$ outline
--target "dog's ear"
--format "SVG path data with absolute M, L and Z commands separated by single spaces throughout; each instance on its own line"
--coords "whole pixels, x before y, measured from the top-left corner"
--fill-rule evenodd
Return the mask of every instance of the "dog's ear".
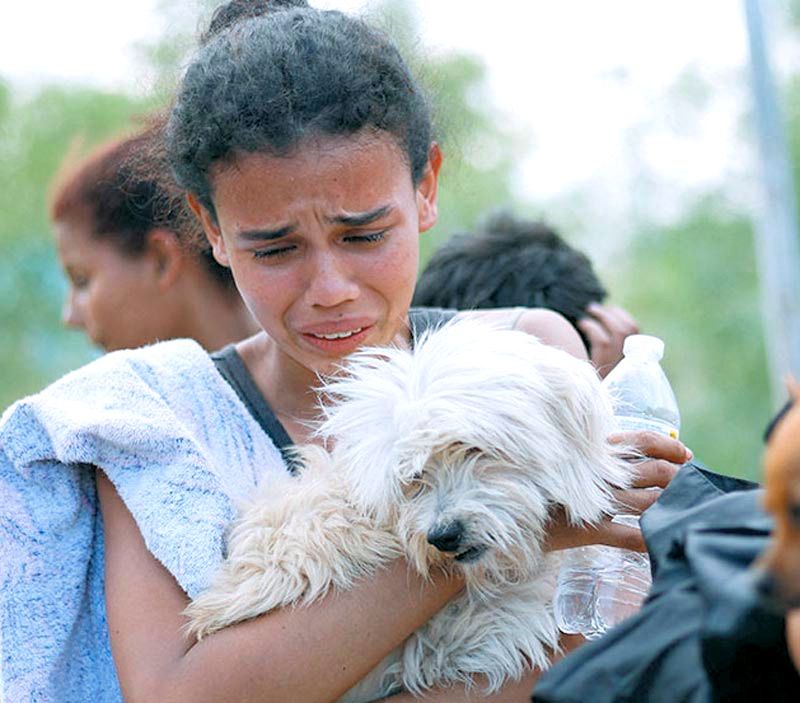
M 531 477 L 549 501 L 563 504 L 574 521 L 595 521 L 613 507 L 612 486 L 626 486 L 630 482 L 631 468 L 608 443 L 608 436 L 615 430 L 612 406 L 593 367 L 563 351 L 544 345 L 526 333 L 508 330 L 494 330 L 467 320 L 442 328 L 417 347 L 414 360 L 424 392 L 417 393 L 420 416 L 427 424 L 417 423 L 425 440 L 434 451 L 458 441 L 502 462 Z
M 407 385 L 411 362 L 411 351 L 398 349 L 366 349 L 348 357 L 346 367 L 336 376 L 323 379 L 321 393 L 325 400 L 322 409 L 323 420 L 315 433 L 330 444 L 336 465 L 350 488 L 353 503 L 380 519 L 388 519 L 391 509 L 401 499 L 403 485 L 419 464 L 419 459 L 410 454 L 406 442 L 410 428 L 406 426 L 408 396 Z
M 624 457 L 633 453 L 630 448 L 611 444 L 608 438 L 616 429 L 611 400 L 589 365 L 570 358 L 551 365 L 544 364 L 542 372 L 549 377 L 548 383 L 559 390 L 550 402 L 550 411 L 557 434 L 553 435 L 554 453 L 552 460 L 556 472 L 548 488 L 548 493 L 553 501 L 563 505 L 573 522 L 595 522 L 605 513 L 616 512 L 612 489 L 628 487 L 633 471 L 631 465 Z
M 358 508 L 381 522 L 391 522 L 394 518 L 394 511 L 404 498 L 403 489 L 421 474 L 429 456 L 404 452 L 402 447 L 394 446 L 389 443 L 372 443 L 370 449 L 355 443 L 338 444 L 333 453 L 336 469 L 343 477 L 349 489 L 348 497 Z
M 439 422 L 463 443 L 516 468 L 518 472 L 531 478 L 548 501 L 563 505 L 572 522 L 597 522 L 605 512 L 614 512 L 613 487 L 626 487 L 630 483 L 632 468 L 622 457 L 623 447 L 612 446 L 607 439 L 615 430 L 612 406 L 592 367 L 566 353 L 543 345 L 531 346 L 526 339 L 508 337 L 502 362 L 503 374 L 495 388 L 489 383 L 481 384 L 481 398 L 460 413 L 455 410 Z

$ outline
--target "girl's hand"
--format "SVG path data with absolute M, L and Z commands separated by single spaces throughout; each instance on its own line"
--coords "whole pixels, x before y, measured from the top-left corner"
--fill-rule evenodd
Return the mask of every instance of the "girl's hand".
M 631 448 L 630 462 L 634 465 L 635 475 L 631 489 L 614 491 L 624 513 L 638 515 L 648 509 L 660 496 L 663 488 L 667 486 L 682 464 L 691 460 L 694 454 L 679 441 L 653 432 L 636 431 L 618 433 L 610 437 L 611 443 L 624 445 Z M 601 544 L 639 551 L 646 550 L 640 530 L 612 522 L 610 515 L 597 525 L 590 526 L 569 524 L 564 509 L 560 507 L 553 511 L 549 528 L 546 548 L 551 551 L 593 544 Z

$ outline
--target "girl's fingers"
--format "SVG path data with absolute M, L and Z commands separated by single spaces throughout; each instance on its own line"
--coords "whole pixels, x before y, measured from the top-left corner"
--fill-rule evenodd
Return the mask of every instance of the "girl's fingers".
M 661 495 L 661 489 L 631 489 L 627 490 L 619 490 L 615 491 L 615 496 L 618 506 L 618 513 L 639 515 L 653 505 Z
M 672 462 L 658 459 L 650 459 L 635 464 L 635 472 L 631 486 L 633 488 L 666 488 L 674 477 L 680 468 L 680 465 Z
M 556 506 L 552 511 L 546 534 L 544 547 L 545 551 L 555 551 L 596 544 L 600 544 L 628 549 L 635 551 L 644 551 L 645 547 L 640 530 L 624 525 L 611 522 L 611 518 L 607 517 L 595 525 L 570 525 L 562 506 Z M 630 508 L 627 512 L 633 512 Z
M 638 334 L 640 331 L 639 325 L 635 318 L 625 309 L 618 306 L 609 306 L 620 322 L 620 325 L 628 335 L 634 334 Z
M 604 544 L 610 547 L 618 547 L 621 549 L 629 549 L 633 552 L 643 552 L 647 551 L 642 535 L 642 531 L 634 527 L 629 527 L 626 525 L 619 525 L 615 522 L 608 521 L 600 524 L 596 529 L 596 535 L 593 542 L 597 544 Z
M 587 307 L 587 311 L 605 327 L 616 338 L 623 339 L 627 336 L 638 332 L 638 326 L 636 322 L 629 313 L 621 308 L 614 306 L 606 306 L 596 303 L 592 303 Z
M 644 552 L 646 548 L 641 531 L 636 528 L 611 522 L 609 518 L 598 525 L 585 529 L 586 545 L 598 544 L 625 549 L 633 551 Z
M 613 434 L 609 437 L 609 443 L 629 446 L 644 456 L 653 459 L 660 459 L 679 464 L 685 463 L 693 458 L 693 453 L 680 441 L 652 431 L 627 431 Z

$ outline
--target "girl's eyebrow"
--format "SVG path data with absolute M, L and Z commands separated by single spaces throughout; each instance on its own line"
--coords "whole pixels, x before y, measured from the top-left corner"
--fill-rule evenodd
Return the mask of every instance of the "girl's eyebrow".
M 380 219 L 388 214 L 393 210 L 392 206 L 387 204 L 366 212 L 337 216 L 329 219 L 330 223 L 341 224 L 356 227 L 366 225 Z
M 239 232 L 238 237 L 248 241 L 270 241 L 282 238 L 294 231 L 295 227 L 294 225 L 289 225 L 287 226 L 273 230 L 250 230 Z

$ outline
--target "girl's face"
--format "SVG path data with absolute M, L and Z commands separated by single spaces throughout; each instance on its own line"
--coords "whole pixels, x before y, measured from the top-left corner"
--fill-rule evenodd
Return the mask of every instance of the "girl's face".
M 218 262 L 231 267 L 237 286 L 251 312 L 282 354 L 313 373 L 330 372 L 341 357 L 364 345 L 385 345 L 407 336 L 407 314 L 415 285 L 418 263 L 418 235 L 435 224 L 437 179 L 441 156 L 434 145 L 425 175 L 416 187 L 412 182 L 408 162 L 391 136 L 381 134 L 309 139 L 288 156 L 278 157 L 259 153 L 243 154 L 232 164 L 213 169 L 211 176 L 216 223 L 203 208 L 198 208 Z
M 66 326 L 83 330 L 92 342 L 106 351 L 136 347 L 163 339 L 165 308 L 156 264 L 150 255 L 133 256 L 123 253 L 113 242 L 93 237 L 92 224 L 88 217 L 81 216 L 54 223 L 59 257 L 70 284 L 63 308 L 62 317 Z

